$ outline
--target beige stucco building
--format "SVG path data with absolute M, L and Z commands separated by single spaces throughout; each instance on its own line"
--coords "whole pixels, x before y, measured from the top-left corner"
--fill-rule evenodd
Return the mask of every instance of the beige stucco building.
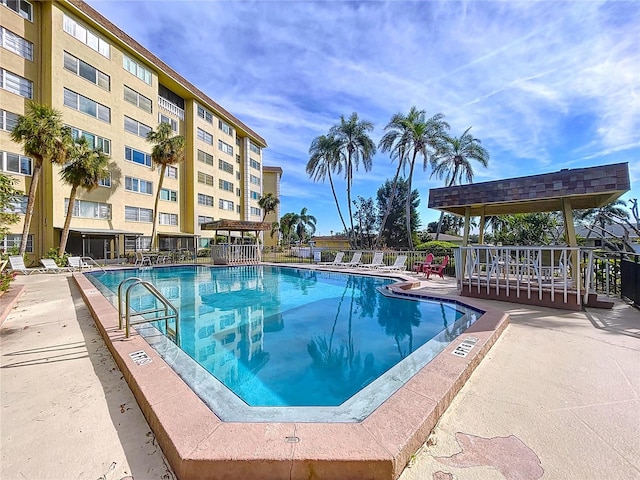
M 64 123 L 72 128 L 73 136 L 83 136 L 112 157 L 111 177 L 91 193 L 80 191 L 76 204 L 67 251 L 97 258 L 118 258 L 126 252 L 149 247 L 159 170 L 151 162 L 151 144 L 146 141 L 146 133 L 162 122 L 171 124 L 175 132 L 186 137 L 186 161 L 175 168 L 169 168 L 163 182 L 158 220 L 159 247 L 164 250 L 208 246 L 213 232 L 201 230 L 199 224 L 221 219 L 260 221 L 263 217 L 257 200 L 268 191 L 278 195 L 281 169 L 270 170 L 264 167 L 262 153 L 267 141 L 85 3 L 78 0 L 39 2 L 0 0 L 0 22 L 2 29 L 0 104 L 0 171 L 18 179 L 17 187 L 24 192 L 28 192 L 33 166 L 31 160 L 23 156 L 20 145 L 11 141 L 9 133 L 30 99 L 49 104 L 62 113 Z M 44 164 L 27 250 L 35 259 L 45 255 L 50 248 L 58 246 L 71 187 L 60 182 L 58 165 Z M 0 243 L 0 250 L 7 250 L 20 243 L 22 222 L 12 227 L 11 234 Z M 26 198 L 16 210 L 25 208 Z

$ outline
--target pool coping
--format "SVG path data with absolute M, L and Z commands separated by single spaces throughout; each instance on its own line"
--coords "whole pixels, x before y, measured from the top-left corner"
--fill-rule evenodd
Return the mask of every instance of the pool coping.
M 74 278 L 101 334 L 124 376 L 175 473 L 182 480 L 193 479 L 242 478 L 266 479 L 281 478 L 302 479 L 317 478 L 389 480 L 397 478 L 413 455 L 426 440 L 442 414 L 509 323 L 508 314 L 499 309 L 477 304 L 473 299 L 442 295 L 436 297 L 468 305 L 486 312 L 464 334 L 445 349 L 363 421 L 358 423 L 252 423 L 224 422 L 217 417 L 140 335 L 133 333 L 128 340 L 118 328 L 118 314 L 116 309 L 82 273 L 73 273 Z M 453 353 L 468 336 L 473 336 L 477 343 L 463 357 Z M 394 273 L 390 276 L 400 281 L 393 289 L 402 289 L 402 282 L 415 283 L 415 279 Z M 130 354 L 144 351 L 151 362 L 137 364 Z

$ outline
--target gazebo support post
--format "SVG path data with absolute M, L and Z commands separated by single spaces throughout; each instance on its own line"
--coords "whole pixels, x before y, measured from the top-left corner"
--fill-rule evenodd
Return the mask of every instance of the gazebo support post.
M 484 239 L 485 219 L 486 221 L 485 214 L 485 207 L 483 204 L 481 211 L 480 219 L 479 230 L 478 244 L 484 244 Z
M 561 200 L 564 223 L 564 229 L 565 239 L 569 247 L 578 247 L 574 224 L 573 222 L 572 207 L 570 198 L 563 197 Z M 580 267 L 579 262 L 579 255 L 577 250 L 573 250 L 571 254 L 571 260 L 574 267 L 572 273 L 572 277 L 577 288 L 579 289 L 579 285 L 577 285 L 578 271 Z

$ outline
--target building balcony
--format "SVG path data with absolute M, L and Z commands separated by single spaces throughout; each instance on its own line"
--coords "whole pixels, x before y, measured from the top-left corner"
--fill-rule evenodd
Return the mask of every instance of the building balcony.
M 158 100 L 158 106 L 163 109 L 177 116 L 180 120 L 184 120 L 184 110 L 175 104 L 166 99 L 159 95 Z

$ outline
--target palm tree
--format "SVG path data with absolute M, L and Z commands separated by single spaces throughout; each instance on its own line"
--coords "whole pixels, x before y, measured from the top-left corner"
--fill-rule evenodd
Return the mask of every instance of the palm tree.
M 156 236 L 158 217 L 159 217 L 158 208 L 161 190 L 167 166 L 173 166 L 183 161 L 185 157 L 185 138 L 182 136 L 172 136 L 172 129 L 170 124 L 166 123 L 160 123 L 155 131 L 150 131 L 147 135 L 147 141 L 154 144 L 151 155 L 153 163 L 157 166 L 160 166 L 160 175 L 156 195 L 153 214 L 153 226 L 151 238 L 151 244 L 153 248 L 157 248 L 157 241 Z
M 350 228 L 349 234 L 352 245 L 354 244 L 353 235 L 354 229 L 352 209 L 351 192 L 354 171 L 358 170 L 361 161 L 366 172 L 370 171 L 372 167 L 372 158 L 376 151 L 376 146 L 367 133 L 373 129 L 373 123 L 369 121 L 359 120 L 356 111 L 346 120 L 341 114 L 340 123 L 331 128 L 329 134 L 336 139 L 340 161 L 344 166 L 347 184 L 347 199 L 351 229 Z
M 308 208 L 304 207 L 299 214 L 296 215 L 294 224 L 296 232 L 297 233 L 301 243 L 304 243 L 307 231 L 309 228 L 311 237 L 315 233 L 317 220 L 314 216 L 307 213 L 307 209 Z
M 339 154 L 339 143 L 335 137 L 322 135 L 314 139 L 309 149 L 310 158 L 305 169 L 315 183 L 320 180 L 324 182 L 326 176 L 329 180 L 332 192 L 339 216 L 344 228 L 345 233 L 347 231 L 347 227 L 343 217 L 335 190 L 331 174 L 333 170 L 338 174 L 342 172 L 342 165 Z
M 297 222 L 297 214 L 290 212 L 285 214 L 280 218 L 280 222 L 274 222 L 272 225 L 272 236 L 276 231 L 282 234 L 283 239 L 283 243 L 289 244 L 292 231 Z
M 20 256 L 25 253 L 41 171 L 45 161 L 62 164 L 66 162 L 67 151 L 71 142 L 70 130 L 62 124 L 62 113 L 49 106 L 31 101 L 26 106 L 26 114 L 18 117 L 16 124 L 11 133 L 11 139 L 17 143 L 21 143 L 24 154 L 32 159 L 33 163 L 31 182 L 29 190 L 21 242 L 19 250 Z
M 64 254 L 68 238 L 69 230 L 74 208 L 77 191 L 80 188 L 90 191 L 98 187 L 100 180 L 109 177 L 108 163 L 110 157 L 98 149 L 92 149 L 89 145 L 85 137 L 78 138 L 69 151 L 69 158 L 71 162 L 65 165 L 60 173 L 62 179 L 64 183 L 71 185 L 71 189 L 67 211 L 64 226 L 62 231 L 58 255 L 61 258 Z
M 398 139 L 397 149 L 410 157 L 408 161 L 409 173 L 407 177 L 408 192 L 412 192 L 412 179 L 418 154 L 423 157 L 423 168 L 426 169 L 430 158 L 430 149 L 437 151 L 449 126 L 444 120 L 444 115 L 439 113 L 427 119 L 425 111 L 419 110 L 414 106 L 404 118 L 399 121 L 403 134 Z M 408 241 L 410 250 L 414 249 L 411 227 L 411 209 L 412 195 L 408 194 L 405 202 L 406 214 L 406 225 Z M 433 158 L 431 162 L 433 166 Z
M 432 160 L 436 163 L 431 174 L 442 180 L 443 176 L 448 187 L 458 184 L 462 184 L 464 178 L 468 183 L 472 183 L 474 174 L 472 165 L 470 160 L 475 160 L 486 168 L 489 161 L 489 153 L 485 148 L 481 146 L 481 141 L 473 136 L 469 133 L 471 126 L 458 138 L 445 136 L 443 143 Z M 441 228 L 444 212 L 441 212 L 435 239 L 438 240 Z
M 263 209 L 263 216 L 262 221 L 264 222 L 268 214 L 275 211 L 280 202 L 280 199 L 276 197 L 273 193 L 269 192 L 261 197 L 258 201 L 258 205 Z

